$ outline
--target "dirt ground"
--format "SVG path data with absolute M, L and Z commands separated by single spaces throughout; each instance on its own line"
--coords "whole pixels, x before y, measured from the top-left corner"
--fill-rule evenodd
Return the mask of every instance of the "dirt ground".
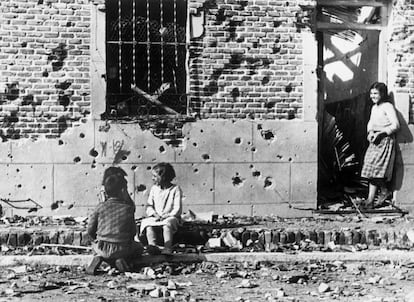
M 287 263 L 216 263 L 206 262 L 194 264 L 173 264 L 163 263 L 151 267 L 139 268 L 133 273 L 119 273 L 114 269 L 104 266 L 97 276 L 87 276 L 82 267 L 46 266 L 31 267 L 24 265 L 0 269 L 0 301 L 116 301 L 237 301 L 241 302 L 256 301 L 391 301 L 399 302 L 414 300 L 414 263 L 368 262 L 346 262 L 336 261 L 330 262 Z M 410 292 L 413 296 L 413 300 L 409 300 Z

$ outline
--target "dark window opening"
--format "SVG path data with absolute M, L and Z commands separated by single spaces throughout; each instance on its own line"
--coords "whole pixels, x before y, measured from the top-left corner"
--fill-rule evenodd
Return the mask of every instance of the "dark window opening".
M 186 62 L 187 48 L 186 39 L 187 5 L 186 0 L 106 0 L 106 71 L 107 89 L 106 112 L 107 117 L 115 117 L 130 116 L 143 117 L 151 115 L 183 115 L 187 114 L 186 77 Z

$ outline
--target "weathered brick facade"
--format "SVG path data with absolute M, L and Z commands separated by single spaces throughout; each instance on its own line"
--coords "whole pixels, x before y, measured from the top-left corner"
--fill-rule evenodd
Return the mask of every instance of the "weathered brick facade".
M 196 96 L 196 102 L 203 118 L 244 118 L 287 119 L 302 118 L 303 100 L 303 50 L 301 34 L 303 30 L 310 31 L 309 27 L 305 29 L 298 18 L 302 10 L 297 1 L 252 1 L 219 0 L 215 1 L 190 1 L 190 10 L 198 11 L 202 10 L 206 12 L 205 33 L 202 37 L 191 42 L 190 55 L 190 92 Z
M 90 87 L 90 10 L 89 1 L 65 0 L 20 0 L 16 1 L 1 1 L 0 8 L 2 17 L 0 35 L 1 82 L 0 109 L 3 139 L 34 138 L 41 136 L 48 138 L 56 138 L 69 127 L 83 116 L 87 116 L 91 110 Z
M 143 205 L 150 186 L 150 168 L 155 161 L 170 161 L 177 169 L 177 180 L 182 186 L 186 196 L 185 204 L 192 209 L 222 212 L 238 212 L 243 214 L 280 213 L 288 215 L 303 215 L 302 210 L 316 207 L 318 132 L 318 66 L 315 15 L 316 1 L 294 0 L 188 0 L 188 16 L 203 14 L 202 35 L 188 39 L 187 81 L 189 101 L 189 116 L 140 118 L 126 121 L 103 120 L 101 115 L 106 109 L 105 0 L 1 0 L 0 5 L 0 132 L 3 141 L 0 145 L 0 181 L 7 184 L 0 188 L 0 197 L 15 199 L 30 197 L 50 212 L 50 204 L 59 200 L 70 206 L 66 213 L 84 213 L 96 205 L 96 195 L 104 168 L 113 164 L 121 165 L 128 173 L 131 194 L 138 205 Z M 387 83 L 391 92 L 404 96 L 407 104 L 407 122 L 413 121 L 414 71 L 413 41 L 414 0 L 394 0 L 388 22 L 386 47 Z M 405 203 L 409 203 L 413 185 L 414 165 L 412 136 L 401 144 L 403 177 L 400 193 Z M 413 132 L 410 123 L 408 132 Z

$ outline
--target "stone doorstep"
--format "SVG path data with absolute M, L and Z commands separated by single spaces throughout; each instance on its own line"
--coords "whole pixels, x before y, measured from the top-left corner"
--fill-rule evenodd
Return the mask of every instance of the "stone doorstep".
M 230 233 L 233 237 L 241 242 L 243 247 L 245 247 L 252 242 L 261 247 L 263 251 L 272 251 L 277 245 L 290 244 L 299 244 L 304 241 L 322 246 L 326 246 L 332 242 L 336 245 L 349 246 L 360 244 L 365 244 L 370 249 L 393 247 L 408 249 L 413 248 L 413 243 L 408 236 L 408 230 L 395 230 L 390 227 L 388 231 L 375 229 L 365 230 L 358 229 L 350 230 L 267 230 L 255 230 L 247 229 L 240 233 L 237 229 L 224 229 L 220 230 L 221 234 Z M 86 231 L 77 229 L 78 230 L 67 229 L 42 230 L 20 229 L 0 229 L 0 244 L 15 247 L 39 245 L 43 243 L 50 244 L 58 244 L 82 246 L 91 246 L 91 240 Z M 183 243 L 179 241 L 176 243 Z
M 414 257 L 414 251 L 388 250 L 367 250 L 356 253 L 344 252 L 299 252 L 295 253 L 263 252 L 250 253 L 242 252 L 213 253 L 197 254 L 175 254 L 172 256 L 144 256 L 133 262 L 138 265 L 149 266 L 158 263 L 168 262 L 177 263 L 191 263 L 207 261 L 208 262 L 218 263 L 222 262 L 227 263 L 232 262 L 247 263 L 268 262 L 284 262 L 288 263 L 314 261 L 331 261 L 354 262 L 358 261 L 377 262 L 406 262 L 410 263 Z M 6 267 L 24 265 L 42 265 L 65 266 L 82 266 L 86 267 L 92 259 L 94 255 L 35 255 L 31 256 L 23 255 L 0 256 L 0 267 Z

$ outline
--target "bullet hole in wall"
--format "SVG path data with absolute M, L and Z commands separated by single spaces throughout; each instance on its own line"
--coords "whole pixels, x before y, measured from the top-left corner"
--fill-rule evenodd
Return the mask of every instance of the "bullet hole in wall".
M 136 189 L 137 192 L 142 192 L 146 190 L 146 186 L 143 184 L 141 184 L 137 186 Z
M 257 150 L 256 147 L 252 147 L 251 150 L 254 154 Z
M 266 140 L 270 140 L 274 139 L 274 135 L 272 131 L 270 130 L 262 130 L 260 133 L 262 137 Z
M 131 165 L 131 170 L 134 171 L 137 169 L 137 166 L 133 165 L 132 167 Z
M 21 188 L 22 186 L 23 185 L 19 184 L 18 183 L 17 188 Z
M 273 180 L 272 177 L 266 177 L 264 181 L 264 188 L 266 189 L 270 189 L 273 184 Z
M 266 76 L 262 79 L 261 84 L 264 85 L 265 85 L 269 83 L 270 82 L 270 78 Z
M 165 153 L 166 151 L 164 147 L 165 146 L 160 146 L 159 149 L 160 154 L 161 153 Z
M 293 160 L 290 156 L 288 159 L 289 162 L 292 162 Z
M 45 69 L 42 73 L 43 78 L 44 77 L 48 77 L 49 75 L 48 71 L 46 70 Z
M 195 142 L 194 141 L 192 145 L 196 148 L 196 147 L 199 145 Z
M 230 204 L 232 202 L 229 200 L 227 200 L 227 203 Z
M 78 156 L 76 157 L 72 160 L 76 163 L 80 162 L 81 160 L 82 159 Z
M 204 161 L 206 161 L 210 160 L 210 156 L 207 154 L 202 154 L 202 156 L 201 156 Z
M 58 143 L 58 145 L 63 145 L 64 144 L 63 140 L 59 140 Z
M 242 141 L 240 137 L 236 137 L 234 141 L 235 144 L 241 144 L 241 140 Z
M 20 171 L 20 169 L 16 169 L 16 172 L 19 173 Z
M 45 190 L 46 188 L 46 186 L 43 186 L 42 189 Z
M 282 158 L 283 160 L 283 156 L 278 154 L 277 153 L 276 158 L 277 158 L 281 160 Z
M 287 84 L 289 85 L 285 86 L 285 92 L 288 93 L 292 92 L 293 88 L 291 84 Z
M 232 177 L 232 182 L 233 186 L 242 186 L 244 181 L 244 179 L 243 179 L 237 175 L 239 173 L 236 173 L 236 176 Z
M 151 166 L 147 166 L 146 170 L 151 170 L 152 169 Z
M 98 156 L 98 152 L 93 148 L 92 148 L 89 153 L 89 155 L 93 157 L 97 157 Z
M 282 21 L 273 21 L 273 26 L 275 27 L 279 27 L 282 23 Z
M 259 177 L 261 174 L 261 172 L 256 170 L 252 172 L 252 176 L 255 177 Z
M 55 210 L 59 208 L 60 204 L 63 204 L 63 201 L 62 200 L 58 200 L 56 201 L 51 204 L 51 210 Z
M 84 133 L 80 133 L 79 137 L 81 138 L 85 138 L 85 134 Z

